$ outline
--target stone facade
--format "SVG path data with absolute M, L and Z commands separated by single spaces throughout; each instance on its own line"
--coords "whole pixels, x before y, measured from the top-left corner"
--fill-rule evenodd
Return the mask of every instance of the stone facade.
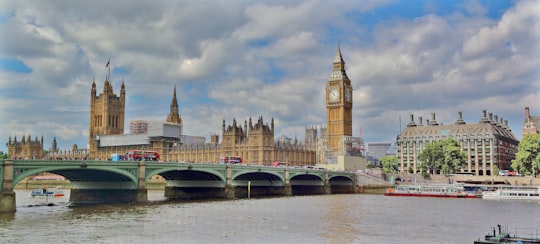
M 220 156 L 241 156 L 247 164 L 269 165 L 275 161 L 286 161 L 293 165 L 314 165 L 316 157 L 314 138 L 310 138 L 307 144 L 300 143 L 296 140 L 288 143 L 274 142 L 274 122 L 273 118 L 270 125 L 264 123 L 262 115 L 254 123 L 250 117 L 241 127 L 234 118 L 231 125 L 226 125 L 224 119 L 222 125 L 222 140 L 219 144 L 219 135 L 211 135 L 210 143 L 193 143 L 187 144 L 182 142 L 182 121 L 180 117 L 175 87 L 170 106 L 170 111 L 163 126 L 175 126 L 180 128 L 178 135 L 155 134 L 151 135 L 148 128 L 146 133 L 142 131 L 129 135 L 118 135 L 116 118 L 123 120 L 123 114 L 115 114 L 106 110 L 119 111 L 124 111 L 125 102 L 125 86 L 123 82 L 120 98 L 114 94 L 109 81 L 105 81 L 103 94 L 96 96 L 95 81 L 92 85 L 91 112 L 91 118 L 95 118 L 90 125 L 90 159 L 105 159 L 110 158 L 112 154 L 124 154 L 130 150 L 150 150 L 159 152 L 162 160 L 167 161 L 190 162 L 209 162 L 218 163 Z M 98 100 L 103 97 L 108 97 L 110 104 L 106 104 L 107 100 Z M 113 119 L 111 123 L 102 120 L 109 117 Z M 310 131 L 309 137 L 315 132 Z M 119 142 L 113 144 L 109 142 L 115 141 Z
M 7 145 L 8 149 L 8 153 L 14 160 L 15 158 L 22 159 L 41 159 L 45 157 L 44 144 L 43 139 L 43 135 L 39 141 L 37 137 L 33 140 L 29 134 L 25 139 L 24 135 L 21 140 L 22 141 L 18 141 L 15 135 L 13 142 L 11 136 L 9 139 Z
M 522 137 L 528 134 L 539 134 L 540 132 L 540 116 L 531 116 L 530 113 L 529 107 L 525 107 L 525 117 L 522 132 Z
M 301 144 L 296 139 L 294 143 L 284 143 L 274 142 L 274 121 L 272 117 L 270 125 L 264 123 L 263 117 L 259 116 L 257 121 L 253 122 L 251 118 L 245 122 L 243 127 L 233 119 L 232 124 L 227 126 L 224 119 L 222 125 L 222 140 L 219 144 L 219 135 L 212 135 L 209 143 L 196 143 L 186 144 L 181 141 L 181 133 L 172 136 L 164 134 L 151 135 L 140 132 L 134 135 L 112 135 L 117 138 L 111 138 L 110 134 L 93 134 L 99 139 L 91 140 L 96 147 L 90 150 L 89 159 L 107 159 L 113 154 L 124 154 L 130 150 L 146 150 L 159 151 L 162 161 L 191 162 L 204 162 L 219 163 L 219 156 L 241 156 L 247 164 L 268 165 L 275 161 L 287 161 L 292 165 L 313 165 L 315 161 L 315 143 Z M 170 126 L 182 126 L 182 121 L 178 112 L 178 105 L 175 87 L 168 117 L 163 125 Z M 89 109 L 96 114 L 108 114 L 103 109 L 108 108 L 100 105 L 99 109 L 95 107 Z M 137 137 L 143 137 L 140 143 L 133 143 L 137 139 L 125 140 L 128 136 Z M 91 133 L 98 130 L 98 128 L 90 128 Z M 111 144 L 112 139 L 119 142 Z M 96 90 L 93 84 L 91 89 Z M 93 126 L 99 126 L 96 122 Z M 101 128 L 101 132 L 107 131 Z M 128 140 L 131 144 L 125 144 Z
M 335 155 L 345 154 L 345 148 L 343 143 L 346 136 L 352 136 L 352 111 L 353 103 L 351 82 L 348 77 L 345 70 L 345 64 L 339 46 L 333 62 L 333 68 L 326 86 L 326 106 L 327 114 L 326 139 L 329 150 Z
M 122 83 L 120 92 L 120 96 L 118 96 L 114 93 L 113 88 L 108 78 L 104 83 L 103 92 L 97 96 L 95 79 L 92 83 L 90 102 L 90 108 L 89 143 L 90 157 L 98 154 L 98 143 L 100 135 L 120 135 L 124 134 L 125 97 L 125 85 L 123 81 Z
M 483 109 L 483 115 L 478 124 L 466 124 L 462 117 L 462 113 L 459 111 L 457 121 L 452 125 L 444 125 L 438 123 L 433 112 L 431 120 L 426 121 L 424 126 L 421 116 L 417 124 L 414 120 L 414 115 L 411 114 L 409 123 L 397 138 L 397 155 L 399 159 L 400 172 L 405 173 L 410 171 L 419 172 L 421 163 L 418 159 L 419 155 L 428 144 L 449 138 L 453 138 L 459 142 L 463 151 L 467 154 L 467 165 L 462 170 L 462 172 L 474 173 L 476 175 L 495 175 L 499 172 L 494 172 L 495 165 L 500 169 L 510 169 L 511 162 L 515 157 L 519 141 L 510 130 L 508 126 L 508 122 L 502 119 L 498 120 L 498 116 L 494 116 L 489 112 L 489 117 Z

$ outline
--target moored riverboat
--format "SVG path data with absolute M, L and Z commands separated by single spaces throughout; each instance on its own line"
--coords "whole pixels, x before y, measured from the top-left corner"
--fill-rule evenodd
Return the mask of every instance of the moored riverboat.
M 481 193 L 469 192 L 465 192 L 463 184 L 431 184 L 427 185 L 397 185 L 396 187 L 387 189 L 384 195 L 387 196 L 397 196 L 420 197 L 433 197 L 456 198 L 477 198 L 481 197 Z
M 64 195 L 63 191 L 58 190 L 52 191 L 48 189 L 44 188 L 42 189 L 40 189 L 32 190 L 31 195 L 33 197 L 53 197 L 57 198 L 65 196 Z
M 495 228 L 492 229 L 492 233 L 488 233 L 488 234 L 484 236 L 484 240 L 479 240 L 472 242 L 475 244 L 513 244 L 511 243 L 520 244 L 540 244 L 540 238 L 537 233 L 529 237 L 521 237 L 516 235 L 512 235 L 506 230 L 501 230 L 501 225 L 497 225 L 498 234 Z
M 484 190 L 482 193 L 482 198 L 487 199 L 515 200 L 540 200 L 540 186 L 518 186 L 504 185 L 500 185 L 491 188 L 491 190 Z

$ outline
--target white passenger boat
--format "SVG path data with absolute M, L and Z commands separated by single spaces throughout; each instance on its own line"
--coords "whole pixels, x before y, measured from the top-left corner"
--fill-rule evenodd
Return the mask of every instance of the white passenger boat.
M 40 189 L 32 190 L 31 195 L 33 197 L 53 197 L 57 198 L 65 196 L 64 195 L 63 191 L 58 190 L 54 191 L 52 191 L 46 188 L 42 188 L 44 189 Z
M 478 198 L 482 196 L 478 193 L 472 192 L 466 192 L 463 184 L 432 184 L 428 185 L 399 185 L 394 188 L 387 189 L 384 195 L 387 196 L 396 196 L 419 197 L 432 197 L 455 198 Z
M 484 190 L 482 193 L 482 198 L 487 199 L 497 199 L 520 200 L 540 200 L 540 186 L 518 186 L 502 185 L 500 186 L 492 187 L 491 190 Z

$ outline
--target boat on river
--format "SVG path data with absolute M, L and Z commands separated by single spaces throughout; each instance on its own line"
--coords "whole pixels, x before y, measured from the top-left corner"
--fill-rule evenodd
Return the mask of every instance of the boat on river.
M 491 199 L 514 200 L 540 200 L 540 186 L 520 186 L 504 185 L 500 185 L 491 188 L 490 190 L 486 190 L 482 191 L 482 198 L 487 199 Z
M 492 228 L 492 233 L 489 233 L 484 236 L 484 240 L 477 240 L 472 243 L 477 244 L 509 244 L 513 243 L 518 244 L 540 244 L 540 237 L 538 236 L 538 232 L 530 237 L 526 237 L 514 235 L 512 235 L 506 230 L 501 230 L 501 225 L 497 225 L 498 233 L 497 233 L 495 228 Z
M 464 190 L 464 184 L 430 184 L 428 185 L 397 185 L 396 187 L 387 189 L 387 191 L 383 194 L 386 196 L 397 196 L 420 197 L 433 197 L 456 198 L 480 198 L 482 195 L 478 192 L 469 192 Z
M 53 197 L 57 198 L 65 196 L 66 195 L 62 192 L 64 191 L 57 190 L 53 191 L 46 188 L 44 188 L 40 189 L 32 190 L 31 195 L 33 197 Z

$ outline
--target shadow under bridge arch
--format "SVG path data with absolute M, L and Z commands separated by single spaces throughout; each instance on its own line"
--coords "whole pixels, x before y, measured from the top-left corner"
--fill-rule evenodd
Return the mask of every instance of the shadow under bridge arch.
M 94 169 L 61 169 L 59 170 L 52 170 L 48 171 L 48 172 L 63 176 L 70 181 L 72 185 L 72 189 L 137 189 L 137 183 L 136 178 L 132 175 L 122 171 L 117 171 Z
M 333 177 L 329 177 L 330 192 L 333 194 L 349 193 L 353 193 L 354 191 L 354 180 L 346 176 L 331 176 Z
M 264 172 L 251 172 L 239 174 L 233 177 L 232 182 L 232 186 L 239 187 L 248 186 L 248 182 L 252 187 L 284 187 L 284 180 L 282 176 L 276 174 Z
M 195 188 L 205 187 L 218 188 L 225 188 L 226 184 L 225 180 L 222 176 L 207 172 L 203 171 L 191 170 L 175 170 L 171 171 L 167 171 L 159 173 L 166 181 L 166 186 L 169 187 Z

